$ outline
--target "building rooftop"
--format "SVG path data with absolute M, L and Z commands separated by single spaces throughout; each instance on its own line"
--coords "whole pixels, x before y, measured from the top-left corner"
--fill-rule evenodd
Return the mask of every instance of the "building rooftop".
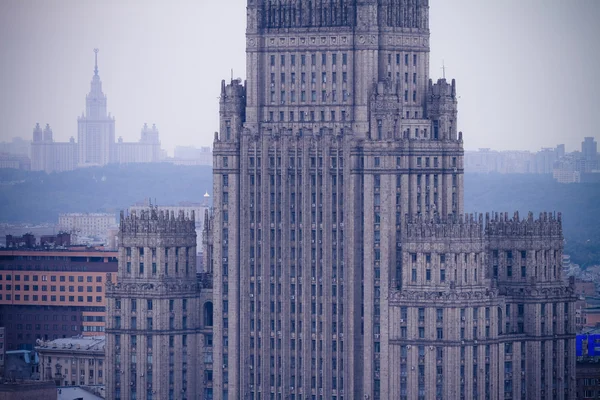
M 69 338 L 61 338 L 50 341 L 40 341 L 36 347 L 37 351 L 44 351 L 45 349 L 60 350 L 70 350 L 97 351 L 104 352 L 105 344 L 105 336 L 90 336 L 88 337 L 80 336 Z
M 35 253 L 46 253 L 45 256 L 59 255 L 64 256 L 65 254 L 77 256 L 78 255 L 87 255 L 87 256 L 96 254 L 99 255 L 113 255 L 115 256 L 119 253 L 115 250 L 111 250 L 100 247 L 70 246 L 72 247 L 60 248 L 49 248 L 45 247 L 25 248 L 12 248 L 0 247 L 0 251 L 4 254 L 16 255 L 17 256 Z
M 38 364 L 39 362 L 39 358 L 37 354 L 38 353 L 32 353 L 32 351 L 28 350 L 13 350 L 5 352 L 7 359 L 11 356 L 17 356 L 21 357 L 22 355 L 22 359 L 28 364 L 35 363 L 33 364 Z
M 104 398 L 96 395 L 80 387 L 75 386 L 73 387 L 61 387 L 57 388 L 57 400 L 71 400 L 75 399 L 88 400 L 104 400 Z M 104 392 L 103 387 L 101 392 Z

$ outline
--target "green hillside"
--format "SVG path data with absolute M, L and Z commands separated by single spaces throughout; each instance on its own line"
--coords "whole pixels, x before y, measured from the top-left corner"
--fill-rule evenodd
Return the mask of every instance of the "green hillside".
M 184 201 L 201 202 L 206 191 L 212 192 L 212 168 L 205 166 L 179 166 L 166 164 L 145 164 L 115 165 L 82 169 L 67 172 L 47 174 L 40 172 L 28 172 L 12 170 L 0 170 L 0 222 L 56 223 L 59 213 L 68 212 L 117 212 L 145 199 L 151 199 L 159 204 L 171 205 Z
M 596 264 L 600 264 L 600 184 L 558 184 L 549 176 L 539 175 L 465 174 L 465 212 L 509 212 L 511 216 L 514 211 L 519 211 L 521 217 L 526 216 L 530 210 L 537 217 L 541 211 L 562 212 L 563 230 L 566 241 L 565 252 L 571 255 L 573 261 L 583 266 Z

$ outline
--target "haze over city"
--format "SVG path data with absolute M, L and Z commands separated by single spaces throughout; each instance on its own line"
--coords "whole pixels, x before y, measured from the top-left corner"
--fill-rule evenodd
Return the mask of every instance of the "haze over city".
M 600 397 L 600 223 L 600 161 L 594 117 L 600 104 L 600 88 L 595 75 L 600 57 L 599 0 L 563 2 L 556 0 L 192 0 L 6 1 L 0 7 L 0 88 L 0 305 L 0 398 L 50 400 L 242 400 L 575 399 Z
M 176 145 L 208 146 L 212 144 L 213 134 L 218 128 L 218 101 L 220 80 L 231 76 L 245 78 L 245 0 L 203 1 L 117 1 L 95 2 L 63 1 L 45 2 L 8 0 L 0 5 L 0 51 L 3 55 L 0 74 L 0 118 L 3 122 L 0 140 L 9 140 L 13 137 L 30 138 L 35 122 L 51 124 L 56 140 L 64 141 L 77 136 L 77 118 L 83 111 L 93 71 L 93 48 L 99 48 L 99 72 L 108 101 L 108 109 L 116 120 L 116 136 L 128 141 L 137 140 L 144 122 L 156 124 L 161 134 L 162 147 L 171 152 Z M 496 2 L 468 0 L 449 1 L 431 0 L 430 5 L 431 50 L 430 77 L 442 77 L 442 64 L 446 65 L 446 78 L 456 78 L 459 98 L 459 129 L 465 134 L 465 150 L 487 147 L 499 150 L 532 150 L 564 143 L 568 151 L 579 149 L 582 136 L 600 138 L 594 118 L 600 105 L 600 82 L 595 75 L 600 59 L 599 33 L 600 1 L 578 0 L 576 8 L 569 2 L 535 0 L 526 2 L 514 0 Z

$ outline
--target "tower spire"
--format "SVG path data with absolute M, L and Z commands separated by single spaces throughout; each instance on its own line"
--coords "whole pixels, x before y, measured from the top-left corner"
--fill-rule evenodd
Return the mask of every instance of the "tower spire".
M 446 69 L 444 59 L 442 65 L 442 67 L 441 68 L 443 72 L 443 79 L 445 79 L 445 75 Z
M 94 75 L 98 76 L 98 70 L 97 55 L 99 51 L 99 49 L 97 48 L 94 49 L 95 57 L 95 62 Z

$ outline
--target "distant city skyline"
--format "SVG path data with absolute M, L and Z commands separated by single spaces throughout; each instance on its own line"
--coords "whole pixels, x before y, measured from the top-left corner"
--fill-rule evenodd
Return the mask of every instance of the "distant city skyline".
M 66 141 L 77 136 L 77 116 L 81 115 L 94 67 L 94 48 L 99 47 L 98 62 L 104 91 L 108 98 L 108 110 L 115 118 L 115 136 L 128 141 L 137 140 L 143 122 L 154 123 L 161 128 L 161 144 L 172 156 L 175 146 L 210 146 L 218 126 L 218 82 L 232 76 L 245 78 L 244 40 L 245 20 L 245 0 L 231 0 L 219 2 L 194 1 L 135 1 L 89 3 L 66 0 L 45 3 L 11 0 L 0 3 L 0 50 L 5 61 L 0 72 L 0 117 L 4 122 L 0 134 L 0 141 L 10 141 L 14 136 L 30 140 L 35 123 L 51 124 L 57 141 Z M 600 137 L 594 117 L 600 105 L 600 83 L 594 76 L 600 60 L 600 46 L 594 41 L 600 32 L 596 22 L 600 17 L 600 2 L 585 0 L 574 3 L 508 0 L 503 2 L 453 1 L 430 0 L 431 40 L 430 77 L 442 77 L 442 62 L 448 79 L 456 78 L 460 110 L 458 129 L 464 132 L 466 150 L 489 148 L 496 150 L 536 150 L 564 143 L 568 152 L 578 149 L 584 136 Z M 214 31 L 224 32 L 215 40 Z M 209 60 L 203 54 L 214 54 Z

